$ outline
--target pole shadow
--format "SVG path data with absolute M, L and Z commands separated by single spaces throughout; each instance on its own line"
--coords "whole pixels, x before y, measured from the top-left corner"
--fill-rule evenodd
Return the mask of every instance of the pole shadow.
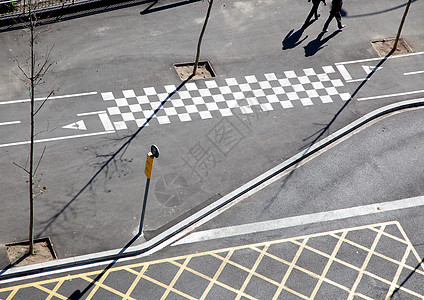
M 42 230 L 36 235 L 36 239 L 41 236 L 54 224 L 56 220 L 70 208 L 71 204 L 78 200 L 78 197 L 93 184 L 96 179 L 117 157 L 120 153 L 124 153 L 131 143 L 158 113 L 169 99 L 183 87 L 184 87 L 186 83 L 192 79 L 194 75 L 192 74 L 164 99 L 158 107 L 154 110 L 152 114 L 136 132 L 130 135 L 124 137 L 120 140 L 127 139 L 118 150 L 111 154 L 107 160 L 101 165 L 97 171 L 83 187 L 76 193 L 74 197 L 55 214 L 45 222 L 46 224 Z M 78 290 L 73 293 L 70 299 L 79 299 L 83 296 L 85 292 L 89 290 L 106 272 L 109 269 L 117 262 L 118 258 L 105 268 L 103 272 L 96 277 L 92 283 L 82 292 Z M 131 245 L 141 236 L 139 231 L 120 251 L 117 255 L 122 254 L 119 258 L 135 255 L 131 254 L 125 255 L 124 253 L 130 245 Z M 16 263 L 11 264 L 0 270 L 0 275 L 1 275 L 14 266 L 26 258 L 30 254 L 26 254 L 15 262 Z M 100 258 L 97 262 L 108 260 L 105 258 Z M 34 273 L 40 272 L 35 270 Z M 88 262 L 83 264 L 89 264 Z
M 154 110 L 152 114 L 136 132 L 130 135 L 125 136 L 119 140 L 126 140 L 115 152 L 103 157 L 107 157 L 107 160 L 101 164 L 99 168 L 95 173 L 83 187 L 73 196 L 71 200 L 49 219 L 44 223 L 46 224 L 42 230 L 37 234 L 37 237 L 42 236 L 55 222 L 74 202 L 78 200 L 79 196 L 91 186 L 103 171 L 107 170 L 108 166 L 112 163 L 117 159 L 119 154 L 124 153 L 131 143 L 149 123 L 157 114 L 163 107 L 168 100 L 176 93 L 189 81 L 193 78 L 193 73 L 184 81 L 162 101 L 160 105 Z
M 294 33 L 294 29 L 290 30 L 282 42 L 282 50 L 284 50 L 291 49 L 296 47 L 300 44 L 306 39 L 307 39 L 308 35 L 306 35 L 301 41 L 300 38 L 302 37 L 303 33 L 307 26 L 302 26 L 300 29 L 295 32 Z
M 414 269 L 404 280 L 393 292 L 390 296 L 389 299 L 394 299 L 394 298 L 399 291 L 411 278 L 420 267 L 424 270 L 424 256 L 422 259 L 417 265 Z
M 311 41 L 304 47 L 305 53 L 305 57 L 309 57 L 314 55 L 319 51 L 326 47 L 328 45 L 325 45 L 329 40 L 333 38 L 341 32 L 341 30 L 337 30 L 330 35 L 323 39 L 322 39 L 325 33 L 323 32 L 319 33 L 316 39 L 315 39 Z
M 79 289 L 75 290 L 69 297 L 68 300 L 78 300 L 82 298 L 91 288 L 95 286 L 97 282 L 99 282 L 102 277 L 106 274 L 108 270 L 114 266 L 117 263 L 118 259 L 115 259 L 103 269 L 101 273 L 96 276 L 82 291 Z M 140 237 L 140 233 L 138 233 L 134 238 L 125 245 L 119 253 L 120 254 L 121 254 L 136 240 Z

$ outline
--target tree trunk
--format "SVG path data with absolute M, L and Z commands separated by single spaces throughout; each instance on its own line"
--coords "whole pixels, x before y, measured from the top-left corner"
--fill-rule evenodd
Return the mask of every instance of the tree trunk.
M 34 248 L 34 191 L 33 187 L 34 171 L 34 125 L 35 85 L 34 81 L 35 75 L 35 64 L 34 41 L 35 37 L 34 32 L 34 25 L 33 18 L 31 14 L 31 1 L 29 1 L 29 19 L 30 41 L 30 102 L 30 146 L 29 169 L 29 189 L 30 211 L 29 238 L 29 254 L 32 255 Z
M 407 5 L 399 27 L 397 35 L 395 41 L 392 51 L 393 52 L 397 50 L 397 47 L 398 43 L 401 33 L 403 27 L 408 11 L 411 4 L 412 0 L 409 0 Z
M 198 42 L 196 55 L 195 62 L 192 75 L 195 76 L 197 71 L 198 63 L 199 61 L 201 44 L 202 40 L 206 27 L 210 14 L 213 2 L 213 0 L 209 0 L 209 5 L 205 20 L 202 29 Z

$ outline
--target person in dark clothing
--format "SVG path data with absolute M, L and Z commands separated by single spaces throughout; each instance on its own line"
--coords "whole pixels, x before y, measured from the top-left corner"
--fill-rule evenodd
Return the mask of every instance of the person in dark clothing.
M 330 11 L 330 14 L 323 28 L 323 32 L 327 32 L 328 31 L 328 27 L 333 18 L 336 18 L 338 27 L 339 31 L 340 30 L 346 26 L 341 23 L 341 11 L 343 3 L 343 0 L 332 0 L 332 7 Z
M 318 13 L 318 8 L 320 3 L 323 2 L 325 6 L 326 4 L 325 0 L 312 0 L 312 7 L 310 12 L 304 23 L 304 26 L 308 25 L 313 15 L 315 16 L 315 20 L 317 20 L 320 15 Z M 308 2 L 311 2 L 311 0 L 308 0 Z

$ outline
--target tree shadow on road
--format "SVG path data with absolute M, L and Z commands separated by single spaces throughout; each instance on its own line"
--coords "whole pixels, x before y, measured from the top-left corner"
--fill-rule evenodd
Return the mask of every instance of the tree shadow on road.
M 132 142 L 157 114 L 163 107 L 168 100 L 183 87 L 185 86 L 185 84 L 193 78 L 193 74 L 189 78 L 184 81 L 162 101 L 160 105 L 155 109 L 149 118 L 145 121 L 143 125 L 139 127 L 137 131 L 132 134 L 123 137 L 116 140 L 119 142 L 123 142 L 116 151 L 112 153 L 104 155 L 96 155 L 97 157 L 101 157 L 105 160 L 100 163 L 98 168 L 94 175 L 90 178 L 86 184 L 75 194 L 69 202 L 68 202 L 51 217 L 44 222 L 44 228 L 36 236 L 43 236 L 46 232 L 56 221 L 61 215 L 66 214 L 67 210 L 70 210 L 73 203 L 77 201 L 84 191 L 89 190 L 103 172 L 108 179 L 109 168 L 112 166 L 116 167 L 116 160 L 120 159 Z
M 301 164 L 303 160 L 315 153 L 321 150 L 336 140 L 339 139 L 346 134 L 353 131 L 358 128 L 365 124 L 359 124 L 352 128 L 347 132 L 342 135 L 336 137 L 332 140 L 327 143 L 319 145 L 318 147 L 314 147 L 324 136 L 328 132 L 330 131 L 331 127 L 341 114 L 345 111 L 348 106 L 359 92 L 375 73 L 386 61 L 394 52 L 392 49 L 384 58 L 383 57 L 380 61 L 371 71 L 363 81 L 359 85 L 351 95 L 350 97 L 334 115 L 328 123 L 324 127 L 320 129 L 303 141 L 315 137 L 306 147 L 301 147 L 305 150 L 301 150 L 300 154 L 297 159 L 274 175 L 279 174 L 287 170 L 290 170 L 288 174 L 285 176 L 283 181 L 279 189 L 274 196 L 268 202 L 264 204 L 261 214 L 266 213 L 271 207 L 277 198 L 279 194 L 283 191 L 286 185 L 296 170 Z M 369 121 L 368 119 L 365 123 Z
M 407 4 L 408 6 L 408 1 L 403 1 L 406 2 L 399 5 L 388 9 L 387 9 L 379 11 L 362 14 L 353 15 L 349 15 L 346 11 L 342 11 L 342 17 L 346 18 L 350 18 L 367 17 L 372 16 L 389 12 L 405 7 Z M 411 0 L 412 3 L 418 1 L 416 0 Z

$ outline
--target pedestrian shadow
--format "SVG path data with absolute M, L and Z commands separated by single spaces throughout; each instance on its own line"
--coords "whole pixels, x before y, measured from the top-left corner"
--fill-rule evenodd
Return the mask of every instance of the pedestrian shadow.
M 285 50 L 294 48 L 303 42 L 308 36 L 307 34 L 301 41 L 300 38 L 302 37 L 303 33 L 307 26 L 302 26 L 300 29 L 295 32 L 294 33 L 294 29 L 293 29 L 287 34 L 282 42 L 282 50 Z
M 309 57 L 314 55 L 319 51 L 326 47 L 328 45 L 325 45 L 329 40 L 333 38 L 341 32 L 340 30 L 337 30 L 330 35 L 323 39 L 322 39 L 325 33 L 323 32 L 319 33 L 317 37 L 317 38 L 311 41 L 304 47 L 305 51 L 305 57 Z

